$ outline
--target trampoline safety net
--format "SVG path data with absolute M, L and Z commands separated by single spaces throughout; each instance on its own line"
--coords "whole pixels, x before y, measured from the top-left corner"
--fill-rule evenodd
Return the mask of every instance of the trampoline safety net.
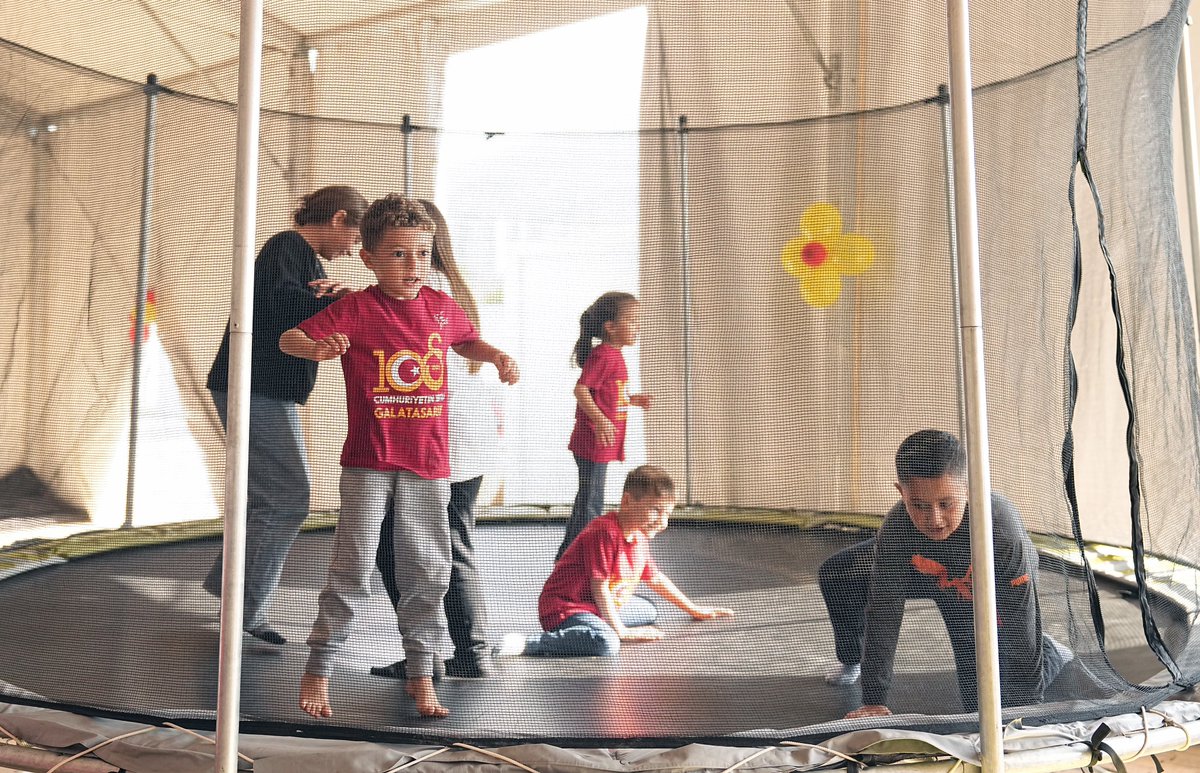
M 962 465 L 965 406 L 944 3 L 924 0 L 815 4 L 784 2 L 266 2 L 252 324 L 251 375 L 243 729 L 356 738 L 547 742 L 574 746 L 816 738 L 870 725 L 950 731 L 978 726 L 966 470 Z M 103 715 L 211 724 L 216 710 L 228 348 L 233 258 L 238 21 L 235 4 L 66 0 L 7 9 L 0 22 L 0 238 L 7 246 L 0 358 L 0 577 L 0 699 Z M 1193 313 L 1176 212 L 1173 94 L 1186 2 L 972 2 L 973 98 L 987 422 L 1004 717 L 1036 722 L 1098 717 L 1149 705 L 1191 688 L 1200 672 L 1196 645 L 1200 415 Z M 404 228 L 381 219 L 385 206 L 408 207 Z M 580 533 L 556 563 L 567 525 Z M 341 358 L 327 335 L 349 336 Z

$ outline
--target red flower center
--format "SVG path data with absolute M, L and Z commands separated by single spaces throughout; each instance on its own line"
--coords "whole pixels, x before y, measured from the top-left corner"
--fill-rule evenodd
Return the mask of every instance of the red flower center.
M 810 267 L 815 268 L 823 264 L 828 258 L 828 251 L 824 244 L 817 242 L 808 242 L 802 249 L 802 258 L 804 263 Z

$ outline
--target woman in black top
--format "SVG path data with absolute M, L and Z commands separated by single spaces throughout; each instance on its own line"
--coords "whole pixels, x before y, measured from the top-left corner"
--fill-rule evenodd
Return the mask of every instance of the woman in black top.
M 317 363 L 283 354 L 278 347 L 279 336 L 352 290 L 328 278 L 320 259 L 331 260 L 349 253 L 360 240 L 358 228 L 369 202 L 351 186 L 327 186 L 307 195 L 293 215 L 294 228 L 276 234 L 265 242 L 255 262 L 248 473 L 244 629 L 258 638 L 279 646 L 287 640 L 273 629 L 266 616 L 269 599 L 278 584 L 287 554 L 309 510 L 310 487 L 305 448 L 297 406 L 305 403 L 315 384 Z M 228 325 L 206 381 L 222 423 L 226 425 L 230 335 Z M 219 555 L 203 584 L 208 593 L 221 594 L 222 559 Z

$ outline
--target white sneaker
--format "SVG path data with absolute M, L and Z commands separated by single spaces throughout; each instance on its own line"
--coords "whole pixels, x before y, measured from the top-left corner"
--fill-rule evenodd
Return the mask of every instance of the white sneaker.
M 861 674 L 861 666 L 858 664 L 846 664 L 838 662 L 826 673 L 824 679 L 827 684 L 834 686 L 849 686 L 858 682 Z
M 510 632 L 511 633 L 505 634 L 499 647 L 496 652 L 496 656 L 505 657 L 518 656 L 524 654 L 526 642 L 526 636 L 520 633 Z

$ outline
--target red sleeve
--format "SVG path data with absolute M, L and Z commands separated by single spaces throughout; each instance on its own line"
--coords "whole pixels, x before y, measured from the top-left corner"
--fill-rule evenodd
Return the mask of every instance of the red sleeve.
M 336 332 L 351 334 L 354 326 L 350 323 L 356 316 L 353 310 L 357 303 L 354 293 L 339 299 L 324 309 L 295 326 L 302 331 L 313 341 L 320 341 Z
M 578 382 L 591 389 L 598 389 L 602 387 L 611 379 L 612 359 L 608 354 L 611 348 L 597 346 L 584 362 L 581 375 Z
M 450 296 L 446 293 L 443 311 L 449 320 L 446 338 L 448 345 L 452 346 L 457 344 L 480 340 L 480 334 L 459 304 Z
M 580 537 L 589 537 L 588 541 L 582 547 L 584 576 L 591 580 L 598 579 L 607 579 L 612 576 L 615 563 L 620 553 L 619 534 L 606 529 L 595 529 L 581 533 Z
M 642 581 L 651 581 L 660 573 L 653 558 L 647 553 L 645 566 L 641 578 Z

